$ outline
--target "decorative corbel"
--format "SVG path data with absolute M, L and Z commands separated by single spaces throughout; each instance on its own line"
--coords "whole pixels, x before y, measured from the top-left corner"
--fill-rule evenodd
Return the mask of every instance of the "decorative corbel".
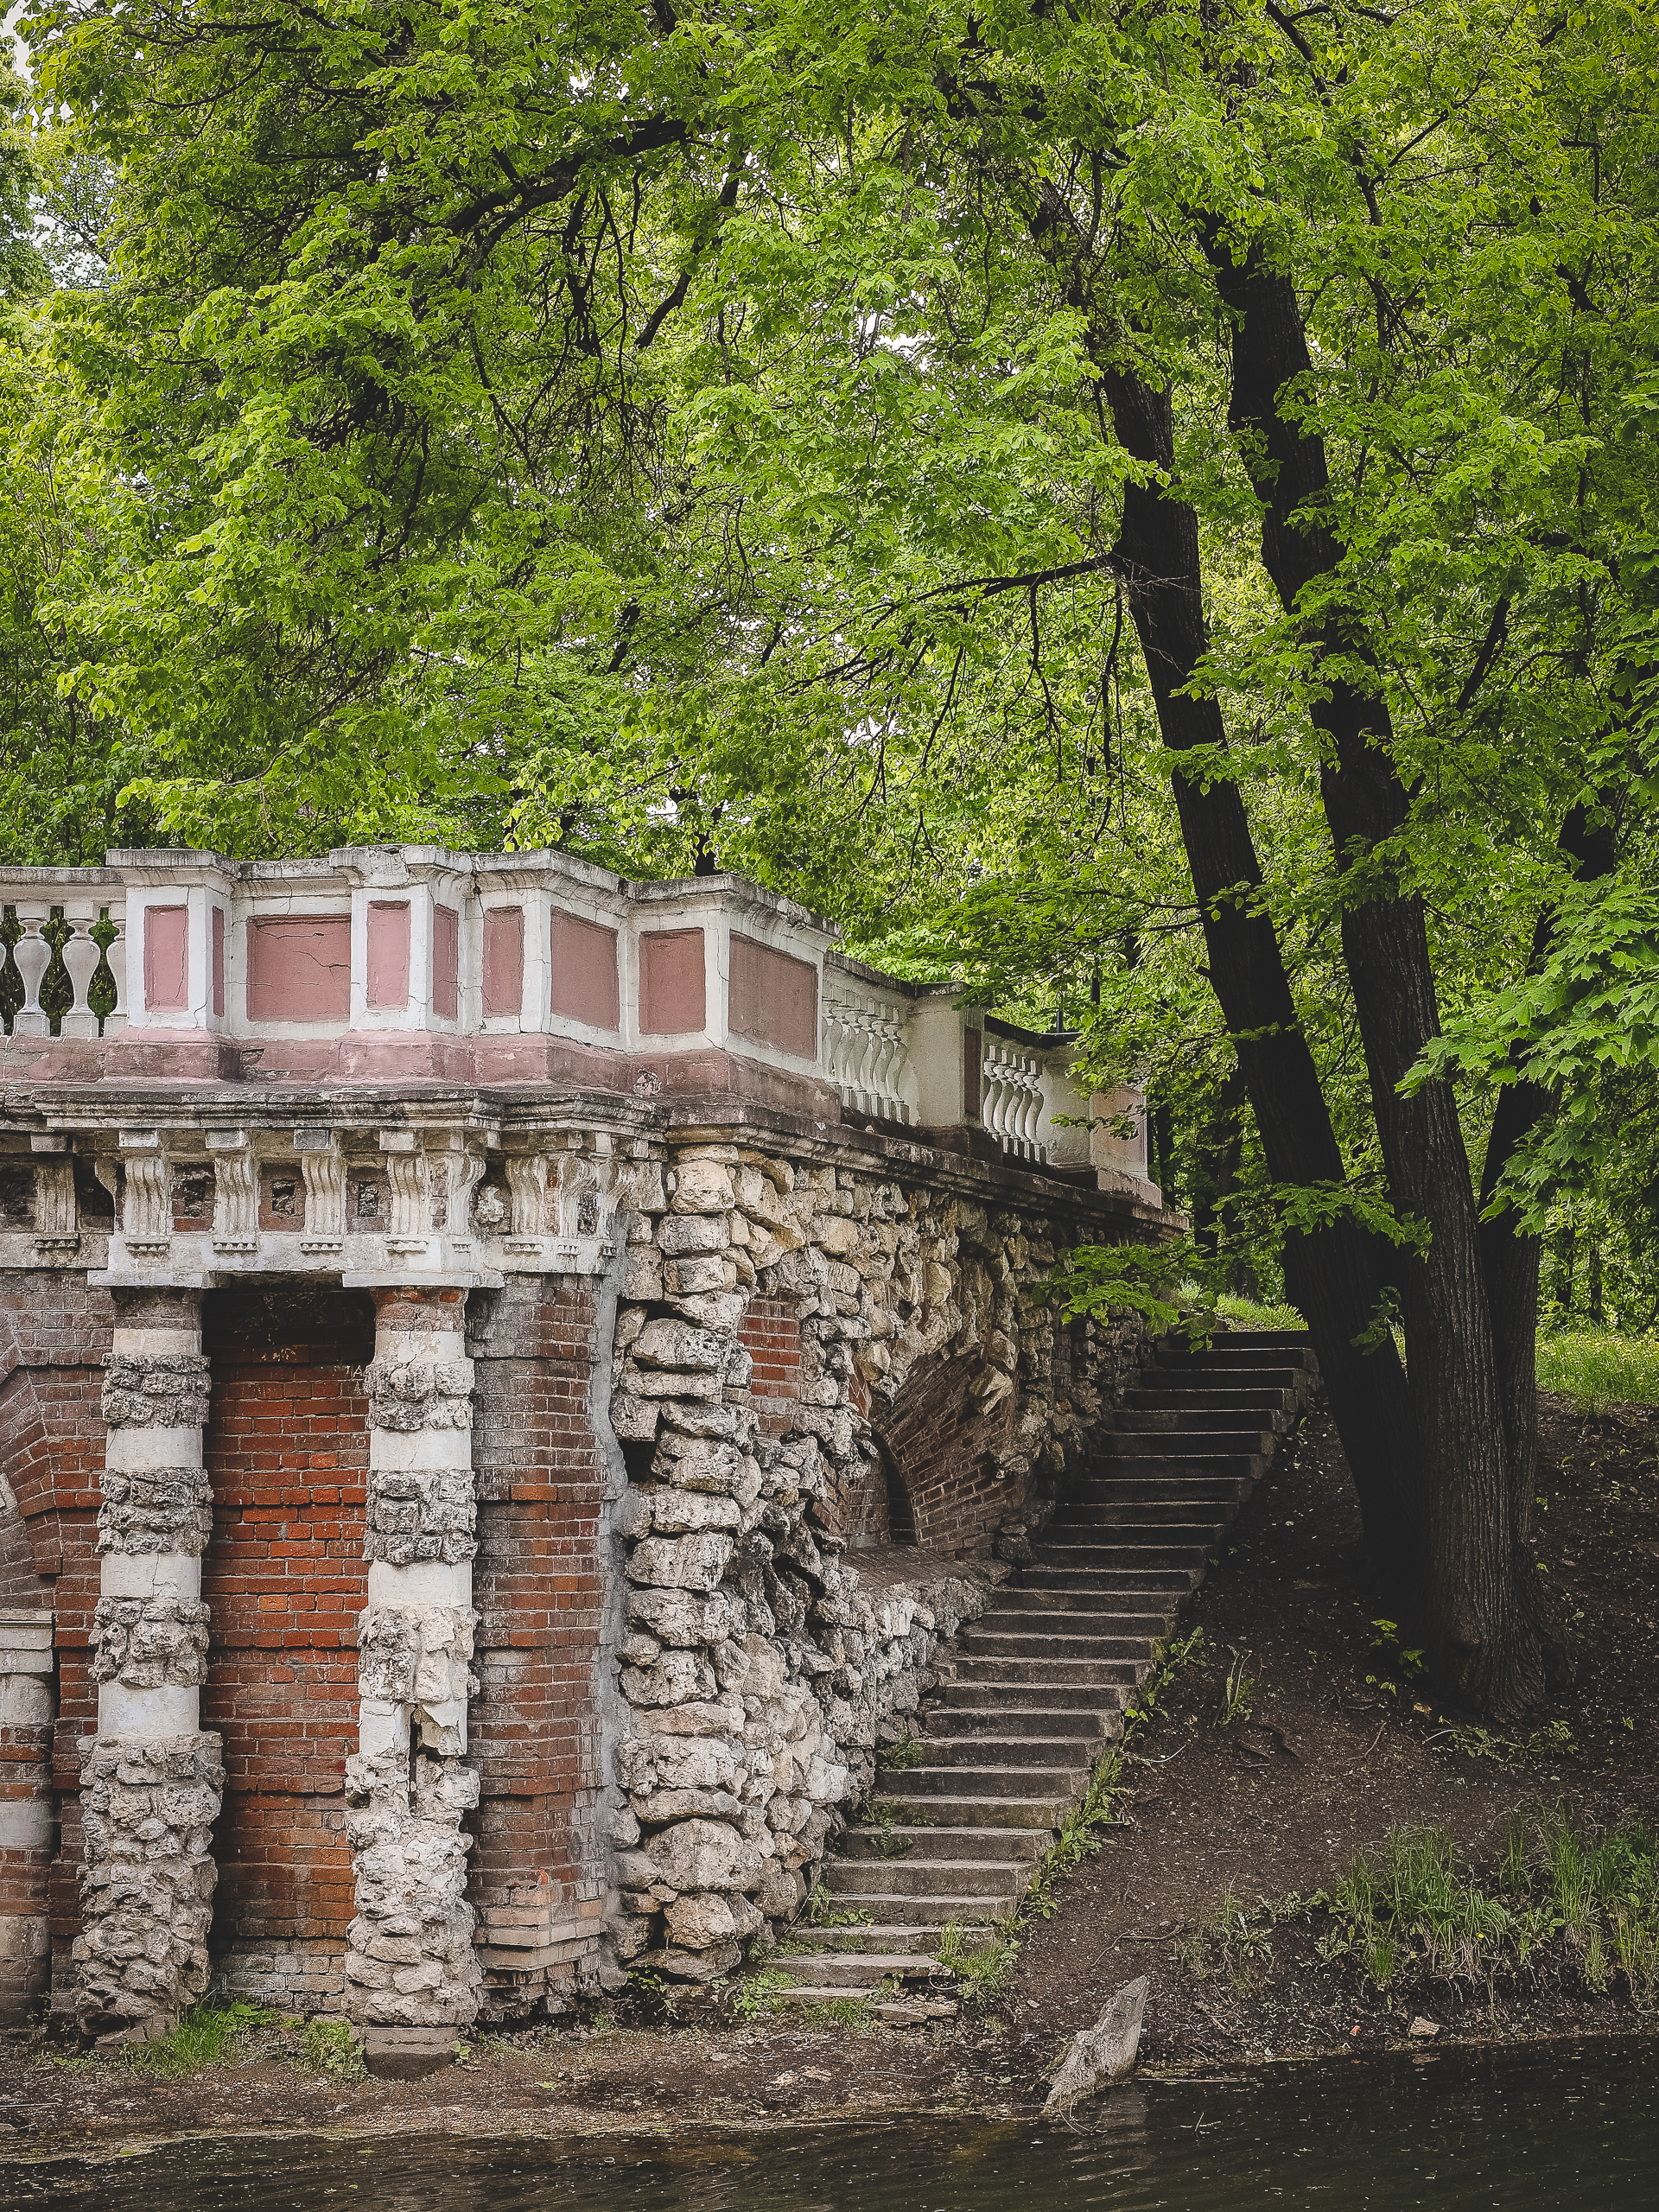
M 505 1242 L 508 1250 L 537 1249 L 545 1232 L 545 1203 L 550 1162 L 544 1151 L 506 1156 L 505 1169 L 512 1204 L 512 1233 Z
M 417 1147 L 416 1133 L 409 1128 L 381 1129 L 378 1142 L 385 1160 L 391 1198 L 387 1250 L 394 1254 L 413 1254 L 428 1250 L 429 1234 L 426 1160 Z
M 296 1128 L 294 1141 L 305 1185 L 305 1213 L 301 1249 L 308 1252 L 338 1251 L 343 1247 L 345 1234 L 346 1175 L 346 1161 L 337 1129 L 303 1125 Z
M 124 1173 L 123 1236 L 130 1252 L 163 1256 L 169 1249 L 172 1237 L 172 1166 L 164 1150 L 159 1129 L 120 1129 L 118 1139 Z
M 259 1164 L 246 1129 L 208 1129 L 204 1139 L 214 1174 L 215 1192 L 212 1239 L 214 1250 L 229 1253 L 255 1253 L 258 1248 Z
M 72 1255 L 77 1250 L 80 1241 L 74 1180 L 74 1164 L 67 1135 L 58 1134 L 35 1134 L 31 1136 L 31 1151 L 36 1155 L 34 1201 L 35 1251 L 43 1259 Z

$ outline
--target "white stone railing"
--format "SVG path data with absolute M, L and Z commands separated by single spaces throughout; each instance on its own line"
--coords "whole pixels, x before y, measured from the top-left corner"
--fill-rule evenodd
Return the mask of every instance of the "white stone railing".
M 843 1105 L 850 1110 L 912 1125 L 918 1120 L 918 1084 L 906 1037 L 910 1007 L 898 996 L 887 996 L 842 970 L 835 973 L 822 1018 L 820 1056 L 824 1076 L 836 1086 Z
M 65 869 L 0 872 L 0 1001 L 6 1008 L 5 1029 L 15 1037 L 92 1039 L 119 1033 L 126 1026 L 125 896 L 118 880 L 104 881 L 107 870 Z
M 1041 1133 L 1044 1106 L 1042 1062 L 1034 1052 L 987 1030 L 984 1039 L 982 1073 L 982 1085 L 981 1115 L 983 1126 L 1008 1156 L 1039 1164 L 1046 1163 L 1049 1148 Z

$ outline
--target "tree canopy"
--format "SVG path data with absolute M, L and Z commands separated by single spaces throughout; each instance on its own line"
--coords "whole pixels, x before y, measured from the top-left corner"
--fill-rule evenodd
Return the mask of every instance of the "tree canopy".
M 737 868 L 842 919 L 856 950 L 1039 1021 L 1080 1027 L 1098 1071 L 1147 1074 L 1160 1170 L 1242 1282 L 1287 1281 L 1322 1342 L 1381 1571 L 1414 1591 L 1440 1675 L 1491 1710 L 1524 1706 L 1559 1638 L 1526 1586 L 1527 1418 L 1541 1238 L 1605 1243 L 1625 1318 L 1659 1313 L 1659 918 L 1653 862 L 1659 39 L 1650 6 L 1071 0 L 970 8 L 912 0 L 564 6 L 553 0 L 220 3 L 37 0 L 21 18 L 30 74 L 0 150 L 6 832 L 15 858 L 78 860 L 145 837 L 276 854 L 385 836 L 561 847 L 639 875 Z M 1435 1557 L 1508 1547 L 1494 1612 Z

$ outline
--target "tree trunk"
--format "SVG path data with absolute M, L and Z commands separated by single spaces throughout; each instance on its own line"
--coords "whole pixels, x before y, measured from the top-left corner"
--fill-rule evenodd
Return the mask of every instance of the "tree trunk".
M 1544 1694 L 1543 1661 L 1529 1603 L 1521 1592 L 1511 1533 L 1512 1490 L 1497 1351 L 1473 1189 L 1453 1095 L 1447 1083 L 1427 1084 L 1407 1099 L 1397 1087 L 1440 1026 L 1422 901 L 1401 891 L 1377 849 L 1403 828 L 1409 804 L 1392 763 L 1390 724 L 1384 702 L 1333 669 L 1324 677 L 1309 711 L 1325 742 L 1321 792 L 1344 887 L 1342 942 L 1363 1039 L 1380 1143 L 1396 1213 L 1428 1224 L 1429 1248 L 1400 1267 L 1423 1514 L 1417 1613 L 1437 1679 L 1477 1709 L 1508 1718 L 1527 1711 Z M 1220 294 L 1234 316 L 1231 423 L 1263 509 L 1262 560 L 1287 610 L 1294 614 L 1303 588 L 1338 568 L 1342 547 L 1324 521 L 1330 490 L 1323 441 L 1281 410 L 1289 385 L 1311 368 L 1305 331 L 1293 284 L 1253 251 L 1241 268 L 1214 229 L 1204 237 Z M 1367 643 L 1329 613 L 1307 633 L 1321 658 L 1371 660 Z
M 1263 879 L 1238 788 L 1230 780 L 1190 777 L 1176 770 L 1173 785 L 1208 952 L 1210 978 L 1233 1038 L 1271 1175 L 1277 1183 L 1341 1185 L 1346 1174 L 1312 1056 L 1300 1031 L 1274 925 L 1258 898 Z M 1385 1281 L 1373 1238 L 1350 1217 L 1305 1234 L 1287 1234 L 1283 1255 L 1287 1293 L 1306 1320 L 1360 1499 L 1371 1565 L 1395 1602 L 1417 1567 L 1416 1453 L 1407 1384 L 1391 1341 L 1363 1353 L 1355 1342 L 1375 1323 Z M 1225 732 L 1217 702 L 1189 690 L 1207 646 L 1196 513 L 1154 482 L 1128 486 L 1114 563 L 1123 577 L 1166 746 L 1173 752 L 1224 747 Z M 1168 391 L 1154 391 L 1137 377 L 1106 367 L 1101 377 L 1119 440 L 1135 458 L 1173 469 L 1173 410 Z

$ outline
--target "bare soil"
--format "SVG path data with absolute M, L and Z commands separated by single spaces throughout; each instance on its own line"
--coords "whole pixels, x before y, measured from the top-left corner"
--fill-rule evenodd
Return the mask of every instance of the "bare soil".
M 475 2040 L 466 2061 L 419 2084 L 334 2082 L 302 2063 L 296 2030 L 264 2030 L 222 2061 L 188 2078 L 111 2060 L 77 2059 L 26 2035 L 0 2044 L 0 2160 L 99 2154 L 193 2134 L 443 2133 L 551 2136 L 778 2126 L 833 2114 L 1031 2111 L 1067 2042 L 1123 1980 L 1144 1973 L 1152 1982 L 1142 2061 L 1158 2069 L 1402 2048 L 1418 2014 L 1437 2023 L 1436 2046 L 1652 2031 L 1626 1992 L 1591 1994 L 1567 1956 L 1548 1959 L 1522 1986 L 1473 1990 L 1438 1984 L 1379 1995 L 1351 1963 L 1320 1964 L 1307 1925 L 1276 1924 L 1267 1958 L 1192 1971 L 1194 1938 L 1230 1897 L 1245 1907 L 1319 1890 L 1395 1824 L 1444 1824 L 1478 1865 L 1494 1857 L 1510 1813 L 1547 1801 L 1609 1826 L 1629 1810 L 1659 1817 L 1659 1410 L 1630 1408 L 1592 1423 L 1546 1395 L 1537 1547 L 1577 1642 L 1578 1674 L 1542 1719 L 1567 1724 L 1570 1746 L 1537 1738 L 1532 1756 L 1480 1757 L 1456 1746 L 1447 1718 L 1377 1646 L 1375 1600 L 1354 1576 L 1357 1515 L 1335 1432 L 1321 1411 L 1311 1413 L 1235 1527 L 1232 1542 L 1182 1624 L 1205 1638 L 1139 1741 L 1135 1798 L 1125 1824 L 1057 1891 L 1053 1915 L 1027 1925 L 1014 1974 L 995 1996 L 948 2024 L 906 2030 L 792 2025 L 787 2014 L 746 2025 L 709 2011 L 677 2023 L 630 2024 L 626 2005 L 515 2037 Z M 1249 1720 L 1219 1726 L 1224 1681 L 1235 1652 L 1254 1682 Z

